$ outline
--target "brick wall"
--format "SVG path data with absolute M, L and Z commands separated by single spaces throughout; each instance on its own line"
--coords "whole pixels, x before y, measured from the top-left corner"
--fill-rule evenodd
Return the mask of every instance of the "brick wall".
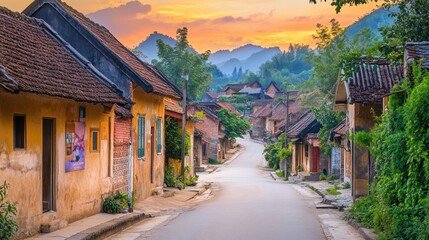
M 111 190 L 116 191 L 127 192 L 128 182 L 128 167 L 130 139 L 130 135 L 131 119 L 127 118 L 116 118 L 114 126 L 114 136 L 113 159 L 113 189 Z
M 195 126 L 197 128 L 203 132 L 203 140 L 208 143 L 208 154 L 207 152 L 208 157 L 217 160 L 217 148 L 219 141 L 219 122 L 209 117 L 205 116 L 202 123 L 197 122 Z

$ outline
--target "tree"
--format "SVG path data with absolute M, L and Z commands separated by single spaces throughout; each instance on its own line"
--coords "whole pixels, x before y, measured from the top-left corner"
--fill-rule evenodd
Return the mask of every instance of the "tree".
M 222 126 L 224 127 L 225 137 L 229 139 L 234 140 L 237 138 L 242 138 L 246 132 L 246 131 L 250 129 L 250 125 L 248 121 L 239 117 L 236 113 L 235 113 L 223 108 L 218 111 L 219 118 L 220 116 Z
M 207 61 L 211 51 L 207 51 L 202 54 L 193 54 L 187 50 L 191 47 L 187 39 L 188 33 L 188 29 L 185 27 L 177 30 L 176 39 L 176 45 L 172 47 L 164 43 L 161 39 L 157 40 L 158 52 L 159 61 L 153 59 L 153 64 L 159 68 L 164 73 L 177 85 L 182 88 L 183 84 L 183 74 L 189 74 L 188 91 L 189 98 L 193 100 L 200 99 L 203 93 L 207 91 L 212 81 L 212 66 Z
M 168 116 L 165 119 L 165 157 L 167 161 L 170 158 L 176 159 L 180 159 L 181 157 L 181 152 L 182 134 L 178 121 Z M 189 134 L 186 135 L 185 150 L 185 155 L 189 155 L 190 145 L 190 138 Z
M 340 12 L 342 7 L 346 5 L 354 6 L 355 5 L 367 4 L 369 2 L 378 2 L 378 0 L 331 0 L 331 5 L 336 7 L 336 12 L 338 13 Z M 311 3 L 317 4 L 317 0 L 310 0 L 310 4 Z M 319 0 L 325 2 L 328 0 Z M 399 1 L 397 0 L 392 0 L 395 1 Z

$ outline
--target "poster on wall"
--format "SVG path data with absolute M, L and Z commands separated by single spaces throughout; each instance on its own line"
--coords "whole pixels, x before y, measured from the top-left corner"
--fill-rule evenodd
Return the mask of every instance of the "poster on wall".
M 65 172 L 68 172 L 85 169 L 85 122 L 66 122 L 65 144 L 66 156 Z

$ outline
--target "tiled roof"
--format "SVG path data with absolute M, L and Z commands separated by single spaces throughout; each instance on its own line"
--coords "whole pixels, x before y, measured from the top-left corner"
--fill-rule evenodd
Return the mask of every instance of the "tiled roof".
M 89 69 L 85 68 L 82 63 L 78 62 L 77 57 L 72 55 L 59 40 L 54 38 L 55 33 L 50 30 L 43 22 L 26 16 L 21 14 L 12 12 L 6 8 L 0 7 L 0 86 L 3 86 L 6 90 L 14 92 L 21 91 L 65 98 L 80 101 L 94 103 L 117 103 L 123 105 L 128 102 L 120 96 L 120 92 L 115 92 L 111 89 L 102 83 L 100 79 L 101 75 L 97 75 Z
M 268 104 L 264 106 L 259 109 L 254 113 L 253 112 L 252 117 L 256 118 L 259 117 L 263 118 L 271 116 L 272 110 L 272 104 Z
M 206 94 L 211 97 L 211 98 L 216 99 L 219 97 L 219 93 L 213 92 L 207 92 Z
M 281 121 L 285 119 L 286 115 L 286 111 L 287 109 L 285 103 L 281 102 L 280 102 L 273 108 L 271 117 L 270 118 L 271 120 L 276 121 Z
M 216 104 L 217 105 L 222 108 L 226 109 L 232 112 L 239 114 L 239 113 L 236 109 L 231 103 L 225 102 L 215 102 Z
M 288 137 L 293 138 L 304 137 L 309 133 L 317 133 L 317 131 L 313 131 L 311 130 L 316 130 L 318 127 L 320 130 L 320 124 L 318 123 L 316 118 L 314 114 L 310 111 L 304 115 L 295 123 L 289 127 L 287 134 Z
M 165 106 L 166 110 L 178 113 L 183 114 L 183 109 L 177 102 L 173 100 L 165 99 Z
M 345 83 L 348 96 L 348 103 L 380 103 L 385 95 L 389 94 L 392 87 L 397 83 L 403 79 L 403 66 L 395 66 L 384 60 L 377 60 L 365 59 L 355 63 L 353 63 L 356 70 L 351 75 Z
M 406 64 L 410 64 L 414 61 L 418 61 L 422 59 L 423 59 L 422 63 L 422 67 L 428 69 L 429 69 L 429 44 L 428 40 L 423 42 L 409 42 L 405 44 L 405 60 Z
M 341 121 L 332 131 L 333 132 L 336 134 L 340 135 L 343 136 L 341 135 L 346 135 L 349 129 L 348 125 L 347 125 L 345 120 Z
M 249 87 L 245 87 L 241 89 L 238 93 L 245 94 L 249 94 L 253 95 L 257 94 L 261 94 L 262 91 L 261 88 L 253 88 Z
M 256 80 L 251 82 L 246 83 L 230 84 L 225 85 L 223 89 L 222 90 L 223 92 L 227 90 L 229 88 L 233 90 L 234 92 L 238 92 L 245 87 L 248 86 L 252 85 L 256 83 L 259 85 L 260 85 L 259 81 Z
M 114 107 L 116 116 L 118 116 L 124 118 L 133 118 L 133 116 L 131 110 L 128 109 L 120 106 L 116 104 L 115 105 Z
M 101 42 L 130 67 L 152 85 L 154 93 L 170 97 L 177 99 L 181 99 L 181 94 L 175 88 L 171 82 L 164 79 L 158 75 L 153 66 L 140 60 L 123 45 L 104 27 L 95 23 L 88 18 L 65 3 L 59 0 L 54 2 L 60 3 L 71 16 L 89 31 Z
M 271 99 L 257 99 L 253 101 L 251 102 L 253 102 L 253 106 L 265 106 L 265 105 L 273 103 L 273 99 L 269 98 Z

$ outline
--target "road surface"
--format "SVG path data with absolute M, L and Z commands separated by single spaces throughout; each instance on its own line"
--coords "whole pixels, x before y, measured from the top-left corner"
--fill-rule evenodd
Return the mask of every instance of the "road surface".
M 161 240 L 223 239 L 245 240 L 262 239 L 301 239 L 305 240 L 318 239 L 326 239 L 318 219 L 318 213 L 314 206 L 314 197 L 303 194 L 296 190 L 295 185 L 273 180 L 266 169 L 262 170 L 263 161 L 262 157 L 263 145 L 250 140 L 238 140 L 246 149 L 233 161 L 228 166 L 222 167 L 219 171 L 207 176 L 210 181 L 217 182 L 220 188 L 215 197 L 191 210 L 183 213 L 163 227 L 158 228 L 145 238 Z

